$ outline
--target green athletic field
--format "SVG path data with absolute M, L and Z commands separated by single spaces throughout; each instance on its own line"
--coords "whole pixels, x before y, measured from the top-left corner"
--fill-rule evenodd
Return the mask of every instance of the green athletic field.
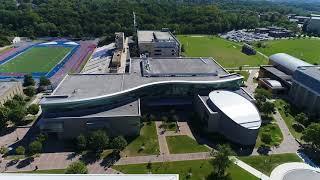
M 204 36 L 186 35 L 179 35 L 178 38 L 180 42 L 184 45 L 185 50 L 184 55 L 194 57 L 212 57 L 219 63 L 224 67 L 237 67 L 245 65 L 252 66 L 257 66 L 267 64 L 268 59 L 260 55 L 255 55 L 249 56 L 241 52 L 242 45 L 240 43 L 236 43 L 217 37 L 205 35 Z
M 269 56 L 273 54 L 282 52 L 285 53 L 289 54 L 293 56 L 301 59 L 309 63 L 313 64 L 315 63 L 320 64 L 320 40 L 316 39 L 291 39 L 289 40 L 279 40 L 269 41 L 265 42 L 266 46 L 265 48 L 258 48 L 257 50 Z
M 48 72 L 57 64 L 70 52 L 72 48 L 70 47 L 33 47 L 20 55 L 0 66 L 0 72 L 9 72 L 22 73 L 43 72 Z

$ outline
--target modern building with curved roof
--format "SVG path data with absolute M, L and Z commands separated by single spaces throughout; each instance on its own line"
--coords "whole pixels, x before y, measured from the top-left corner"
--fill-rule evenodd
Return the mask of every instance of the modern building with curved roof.
M 210 94 L 212 101 L 216 102 L 223 111 L 226 118 L 230 119 L 229 124 L 224 127 L 228 133 L 228 125 L 232 128 L 239 128 L 243 140 L 252 142 L 256 137 L 255 133 L 259 127 L 259 115 L 253 113 L 245 115 L 240 113 L 241 109 L 234 111 L 219 103 L 219 98 L 214 96 L 211 92 L 214 90 L 219 90 L 238 91 L 248 96 L 240 87 L 242 83 L 243 77 L 236 74 L 230 74 L 211 58 L 136 58 L 127 63 L 126 73 L 94 74 L 80 74 L 68 75 L 55 90 L 53 94 L 42 99 L 40 103 L 43 111 L 43 116 L 38 125 L 43 132 L 54 134 L 62 138 L 73 138 L 80 134 L 91 130 L 105 128 L 111 135 L 119 135 L 130 136 L 139 134 L 140 127 L 141 105 L 145 108 L 150 108 L 162 106 L 188 106 L 193 108 L 197 106 L 195 103 L 199 96 L 208 96 Z M 247 108 L 254 109 L 253 105 L 241 96 L 223 91 L 220 95 L 224 98 L 230 95 L 242 104 L 237 108 Z M 253 131 L 253 137 L 249 138 L 245 131 Z M 232 134 L 229 139 L 236 138 Z M 252 120 L 256 119 L 256 125 Z M 210 130 L 211 127 L 203 127 Z
M 261 118 L 259 112 L 254 104 L 249 100 L 252 100 L 248 95 L 237 92 L 233 92 L 224 90 L 217 90 L 212 92 L 207 96 L 198 96 L 198 106 L 197 110 L 201 117 L 203 123 L 208 124 L 207 132 L 217 132 L 223 135 L 230 140 L 236 143 L 244 145 L 251 145 L 255 144 L 259 129 L 261 125 Z
M 275 67 L 288 74 L 292 75 L 295 70 L 297 70 L 298 67 L 307 66 L 314 66 L 304 61 L 292 56 L 285 53 L 276 53 L 278 54 L 271 55 L 269 58 L 269 62 Z

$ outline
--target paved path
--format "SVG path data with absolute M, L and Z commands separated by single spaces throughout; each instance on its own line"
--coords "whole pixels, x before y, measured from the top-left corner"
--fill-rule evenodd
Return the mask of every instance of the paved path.
M 261 172 L 257 170 L 249 165 L 238 159 L 234 157 L 233 160 L 234 158 L 234 163 L 243 169 L 255 176 L 260 179 L 265 180 L 269 180 L 269 177 Z
M 16 143 L 17 141 L 22 139 L 26 134 L 29 130 L 31 126 L 30 124 L 30 126 L 18 127 L 11 132 L 9 132 L 6 134 L 2 136 L 1 135 L 0 142 L 0 147 L 5 146 L 10 146 L 12 144 Z
M 166 140 L 165 134 L 163 132 L 164 130 L 160 128 L 159 128 L 162 123 L 161 121 L 155 121 L 156 129 L 158 137 L 159 146 L 160 150 L 160 154 L 162 155 L 166 155 L 170 154 L 169 151 Z
M 272 152 L 277 153 L 295 153 L 298 151 L 299 147 L 299 145 L 295 139 L 290 132 L 286 124 L 282 118 L 278 110 L 276 108 L 276 113 L 273 115 L 283 135 L 283 140 L 281 144 L 280 144 L 278 148 L 272 149 Z
M 255 84 L 253 80 L 255 76 L 256 78 L 257 76 L 258 70 L 249 70 L 249 76 L 245 84 L 246 84 L 247 87 L 243 88 L 252 96 L 254 95 L 254 92 L 258 85 L 256 82 Z

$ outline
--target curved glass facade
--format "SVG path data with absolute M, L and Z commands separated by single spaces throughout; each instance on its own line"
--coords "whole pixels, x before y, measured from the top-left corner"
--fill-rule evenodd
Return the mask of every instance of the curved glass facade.
M 75 100 L 61 99 L 52 100 L 48 99 L 42 102 L 41 105 L 44 115 L 48 113 L 60 114 L 64 112 L 76 111 L 92 109 L 97 108 L 103 106 L 109 106 L 123 102 L 135 100 L 139 98 L 150 97 L 180 97 L 193 96 L 197 94 L 207 94 L 213 90 L 218 89 L 223 89 L 234 90 L 239 89 L 242 82 L 242 77 L 226 79 L 222 81 L 202 82 L 162 82 L 146 85 L 142 87 L 117 93 L 110 95 L 101 96 L 92 98 Z

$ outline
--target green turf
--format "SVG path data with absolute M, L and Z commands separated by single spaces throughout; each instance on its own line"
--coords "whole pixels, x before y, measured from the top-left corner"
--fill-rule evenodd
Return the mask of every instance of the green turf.
M 289 154 L 281 154 L 265 156 L 264 155 L 258 156 L 240 157 L 239 159 L 243 161 L 253 167 L 267 175 L 270 175 L 273 169 L 277 167 L 279 165 L 289 162 L 302 162 L 302 160 L 295 154 L 287 153 Z
M 22 171 L 16 173 L 20 173 L 35 174 L 65 174 L 65 169 L 47 169 L 49 170 L 45 170 L 29 171 Z
M 159 153 L 159 149 L 158 136 L 157 138 L 155 123 L 153 122 L 149 124 L 148 123 L 144 123 L 144 125 L 141 129 L 140 134 L 141 135 L 131 141 L 128 145 L 123 152 L 125 155 L 130 156 L 135 156 L 150 155 L 154 155 Z
M 257 137 L 256 147 L 260 147 L 262 145 L 266 145 L 275 146 L 280 145 L 280 144 L 283 140 L 283 136 L 280 129 L 276 123 L 271 123 L 263 125 L 262 125 L 259 131 L 258 138 Z M 271 138 L 273 140 L 269 143 L 271 144 L 266 144 L 261 141 L 261 136 L 263 132 L 271 134 Z
M 312 64 L 315 63 L 320 64 L 320 53 L 319 49 L 320 45 L 320 40 L 316 39 L 294 39 L 289 40 L 279 40 L 269 41 L 265 42 L 267 47 L 256 49 L 263 53 L 269 56 L 276 53 L 286 53 L 306 61 Z
M 191 170 L 192 175 L 190 179 L 195 180 L 199 180 L 206 179 L 213 172 L 213 168 L 209 160 L 193 160 L 191 161 L 166 162 L 164 163 L 152 163 L 151 170 L 152 174 L 179 174 L 179 179 L 187 179 L 188 172 Z M 134 164 L 132 165 L 127 165 L 113 166 L 111 167 L 126 174 L 146 174 L 150 171 L 147 167 L 147 164 Z M 231 179 L 236 180 L 255 180 L 259 179 L 255 177 L 237 166 L 233 164 L 227 171 L 230 175 Z
M 182 35 L 178 36 L 180 42 L 184 45 L 185 51 L 184 55 L 194 57 L 213 57 L 217 61 L 224 67 L 237 67 L 245 65 L 254 66 L 258 66 L 263 64 L 267 64 L 268 60 L 260 55 L 255 55 L 249 56 L 241 52 L 241 44 L 236 43 L 228 41 L 227 40 L 212 36 L 207 36 L 199 37 L 201 36 Z
M 184 135 L 181 135 L 177 136 L 166 136 L 166 139 L 170 153 L 173 154 L 188 153 L 203 152 L 207 152 L 210 150 L 206 146 L 198 144 L 198 142 L 188 136 Z
M 61 61 L 72 48 L 68 47 L 33 47 L 22 54 L 18 56 L 4 64 L 0 66 L 0 72 L 7 72 L 5 73 L 11 72 L 22 73 L 43 72 L 49 72 L 57 63 Z

